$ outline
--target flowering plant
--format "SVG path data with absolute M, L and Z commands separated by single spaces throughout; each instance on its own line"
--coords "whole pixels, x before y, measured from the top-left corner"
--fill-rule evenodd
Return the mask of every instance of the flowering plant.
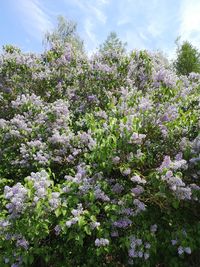
M 50 266 L 54 267 L 69 266 L 161 266 L 191 266 L 198 258 L 200 239 L 199 203 L 200 199 L 200 116 L 199 87 L 200 77 L 196 75 L 178 77 L 158 55 L 142 51 L 134 51 L 129 54 L 115 53 L 96 54 L 89 58 L 81 54 L 70 44 L 56 45 L 41 55 L 25 54 L 15 47 L 6 46 L 0 58 L 0 118 L 0 198 L 0 266 Z

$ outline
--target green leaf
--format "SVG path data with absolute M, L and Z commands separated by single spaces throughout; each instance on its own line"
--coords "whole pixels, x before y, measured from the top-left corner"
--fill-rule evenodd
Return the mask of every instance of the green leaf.
M 62 215 L 64 215 L 65 216 L 67 212 L 67 210 L 62 208 L 61 211 L 62 211 Z
M 91 221 L 96 222 L 96 217 L 93 215 L 90 217 Z
M 172 206 L 176 209 L 178 209 L 179 205 L 179 200 L 175 200 L 172 202 Z
M 82 216 L 80 216 L 78 221 L 78 225 L 81 227 L 85 225 L 86 224 L 88 223 L 86 222 L 84 217 Z
M 91 235 L 91 230 L 89 226 L 90 225 L 86 225 L 85 227 L 84 225 L 84 231 L 85 231 L 87 235 Z
M 55 210 L 55 213 L 56 217 L 59 217 L 61 214 L 62 213 L 64 212 L 59 208 Z

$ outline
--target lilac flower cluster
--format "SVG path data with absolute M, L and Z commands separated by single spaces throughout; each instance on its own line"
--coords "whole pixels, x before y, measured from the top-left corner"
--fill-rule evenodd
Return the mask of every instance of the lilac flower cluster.
M 43 102 L 40 96 L 38 96 L 33 93 L 31 94 L 25 94 L 19 95 L 16 99 L 11 102 L 12 107 L 15 108 L 20 108 L 24 106 L 32 105 L 35 108 L 41 108 L 39 107 L 43 106 Z
M 4 229 L 10 225 L 11 223 L 10 224 L 9 220 L 1 220 L 0 223 L 0 228 Z
M 100 222 L 92 222 L 91 221 L 90 226 L 92 230 L 99 227 L 101 225 Z
M 144 141 L 142 140 L 147 136 L 144 134 L 133 133 L 130 139 L 130 143 L 136 144 L 140 144 Z
M 179 256 L 183 255 L 184 253 L 189 254 L 193 253 L 192 252 L 190 247 L 184 247 L 180 245 L 178 245 L 179 243 L 180 242 L 176 239 L 172 240 L 171 241 L 171 242 L 173 246 L 177 246 L 177 251 Z
M 120 161 L 120 157 L 116 156 L 117 157 L 113 157 L 112 160 L 114 164 L 118 164 Z
M 152 226 L 151 224 L 150 230 L 153 234 L 154 233 L 156 232 L 158 228 L 157 224 L 153 224 Z
M 138 184 L 145 184 L 146 182 L 146 180 L 142 178 L 138 175 L 134 175 L 136 176 L 131 177 L 131 181 Z
M 95 241 L 95 246 L 100 247 L 109 245 L 109 240 L 107 239 L 101 238 L 97 238 Z
M 165 68 L 161 68 L 161 69 L 156 71 L 153 76 L 154 84 L 155 87 L 158 87 L 162 85 L 162 83 L 166 86 L 170 88 L 174 88 L 176 84 L 177 78 L 175 74 L 171 71 Z
M 36 203 L 41 199 L 45 198 L 46 197 L 48 193 L 47 190 L 49 186 L 50 188 L 51 183 L 49 179 L 49 176 L 47 172 L 43 170 L 42 171 L 35 173 L 32 172 L 30 176 L 26 178 L 28 179 L 27 180 L 32 182 L 33 183 L 33 187 L 35 190 L 34 202 Z M 57 197 L 57 194 L 56 195 Z
M 118 183 L 117 183 L 112 186 L 112 190 L 114 193 L 121 194 L 124 188 L 123 185 L 122 185 Z
M 176 106 L 174 105 L 170 105 L 165 111 L 164 115 L 161 117 L 161 122 L 166 122 L 175 120 L 178 116 L 178 111 Z
M 191 254 L 191 248 L 189 247 L 185 247 L 179 246 L 178 249 L 178 254 L 181 255 L 185 252 L 187 254 Z
M 6 208 L 7 208 L 12 217 L 14 217 L 20 214 L 25 210 L 26 206 L 25 204 L 26 202 L 28 191 L 21 183 L 18 183 L 12 187 L 6 186 L 5 185 L 4 192 L 5 199 L 9 200 L 10 202 L 6 204 Z
M 119 228 L 127 228 L 132 225 L 132 221 L 130 219 L 126 218 L 121 218 L 123 219 L 120 219 L 114 222 L 113 225 L 114 227 Z
M 172 171 L 167 171 L 165 175 L 162 176 L 162 180 L 165 181 L 166 181 L 170 188 L 179 199 L 191 199 L 192 192 L 190 187 L 186 186 L 184 182 L 183 182 L 181 178 L 176 175 L 175 174 L 174 176 Z
M 78 203 L 77 209 L 73 209 L 71 212 L 71 213 L 73 216 L 71 219 L 66 221 L 65 224 L 69 229 L 70 227 L 78 222 L 80 215 L 82 215 L 84 211 L 81 202 L 79 205 Z
M 54 228 L 54 230 L 57 237 L 59 235 L 61 231 L 61 227 L 58 225 L 57 224 Z
M 151 109 L 152 107 L 152 101 L 147 97 L 142 97 L 140 100 L 138 107 L 138 109 L 142 111 L 143 112 Z
M 51 195 L 51 197 L 49 201 L 49 204 L 52 210 L 55 210 L 57 207 L 58 209 L 58 207 L 60 203 L 60 199 L 59 196 L 60 198 L 60 193 L 58 192 L 52 192 Z
M 136 207 L 135 215 L 136 214 L 137 214 L 141 212 L 146 210 L 146 205 L 138 199 L 134 199 L 133 203 Z
M 172 161 L 171 160 L 170 156 L 165 156 L 163 161 L 161 165 L 158 169 L 161 173 L 164 169 L 178 170 L 179 169 L 187 169 L 188 167 L 186 160 L 177 158 L 179 159 Z
M 139 196 L 140 195 L 144 192 L 144 188 L 142 186 L 138 185 L 137 186 L 131 189 L 131 191 L 135 196 Z
M 109 202 L 110 200 L 110 198 L 105 194 L 106 193 L 102 191 L 101 188 L 97 187 L 94 192 L 95 197 L 97 200 L 101 200 L 105 202 Z
M 16 245 L 16 246 L 24 248 L 26 251 L 28 249 L 29 243 L 25 238 L 21 238 L 17 240 Z
M 47 152 L 47 147 L 46 143 L 45 143 L 40 140 L 34 140 L 29 142 L 28 142 L 25 144 L 22 143 L 20 148 L 20 152 L 22 159 L 19 163 L 22 165 L 30 164 L 31 161 L 35 161 L 44 166 L 47 165 L 50 158 L 51 154 Z
M 96 145 L 96 141 L 92 138 L 91 133 L 92 132 L 85 133 L 87 132 L 82 132 L 84 133 L 78 133 L 78 136 L 76 137 L 80 138 L 81 144 L 83 145 L 87 145 L 89 149 L 91 149 Z
M 129 257 L 132 258 L 142 258 L 147 261 L 150 256 L 149 250 L 151 247 L 150 243 L 146 242 L 143 242 L 142 239 L 139 239 L 134 236 L 131 236 L 130 238 L 130 242 Z
M 30 121 L 23 115 L 17 114 L 11 119 L 9 123 L 10 129 L 10 133 L 8 132 L 6 136 L 7 138 L 10 137 L 15 136 L 20 137 L 23 131 L 28 133 L 32 132 L 31 125 Z
M 130 175 L 131 173 L 131 169 L 129 168 L 122 170 L 122 174 L 126 176 Z

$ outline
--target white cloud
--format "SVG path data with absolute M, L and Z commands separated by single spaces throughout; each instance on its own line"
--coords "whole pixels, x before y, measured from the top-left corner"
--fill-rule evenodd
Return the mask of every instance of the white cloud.
M 107 18 L 103 12 L 99 9 L 98 8 L 91 5 L 92 6 L 88 6 L 88 7 L 91 11 L 91 13 L 93 13 L 96 18 L 102 23 L 105 24 L 107 19 Z
M 110 0 L 100 0 L 96 1 L 90 0 L 65 0 L 65 3 L 74 6 L 77 10 L 77 14 L 80 14 L 80 17 L 83 23 L 82 22 L 81 28 L 83 29 L 81 34 L 85 42 L 86 48 L 89 54 L 92 54 L 95 50 L 99 43 L 99 41 L 95 32 L 98 28 L 99 25 L 105 25 L 107 21 L 107 17 L 104 11 L 104 7 L 110 3 Z
M 145 35 L 145 34 L 141 29 L 141 32 L 140 30 L 138 34 L 141 39 L 145 41 L 149 41 L 149 37 L 148 39 L 147 35 Z
M 200 44 L 200 1 L 198 0 L 184 0 L 181 2 L 180 13 L 180 28 L 179 32 L 183 40 L 188 40 L 192 42 L 195 45 L 199 46 Z
M 84 13 L 85 17 L 86 16 L 94 17 L 93 18 L 95 21 L 96 19 L 103 24 L 105 24 L 107 20 L 107 18 L 105 14 L 102 9 L 104 6 L 104 5 L 109 3 L 110 2 L 105 0 L 97 1 L 95 4 L 94 1 L 89 0 L 85 0 L 84 2 L 80 0 L 70 0 L 72 4 L 76 6 L 81 9 Z M 68 0 L 65 2 L 68 3 Z
M 165 30 L 168 20 L 169 15 L 167 11 L 167 6 L 165 1 L 151 0 L 152 1 L 140 0 L 125 0 L 123 1 L 118 1 L 118 11 L 119 15 L 118 16 L 117 26 L 121 26 L 128 29 L 131 36 L 126 38 L 129 44 L 129 39 L 132 40 L 132 47 L 142 48 L 141 49 L 149 47 L 149 43 L 153 38 L 155 47 L 157 43 L 161 38 Z M 134 41 L 132 36 L 136 39 Z
M 152 20 L 154 21 L 151 21 L 147 27 L 147 30 L 151 36 L 155 38 L 159 36 L 161 33 L 162 35 L 163 30 L 163 27 L 159 26 L 159 24 L 157 20 Z
M 145 41 L 142 37 L 141 39 L 140 33 L 139 35 L 136 31 L 132 30 L 127 30 L 122 37 L 123 37 L 123 41 L 127 42 L 128 46 L 127 45 L 128 50 L 139 49 L 139 50 L 142 49 L 147 49 L 147 47 L 145 43 Z
M 87 36 L 87 44 L 89 40 L 94 46 L 97 42 L 96 35 L 94 34 L 93 29 L 94 26 L 92 22 L 89 18 L 87 18 L 84 23 L 84 29 Z
M 21 15 L 21 19 L 24 27 L 28 34 L 39 40 L 43 37 L 44 33 L 53 28 L 53 25 L 49 17 L 45 11 L 44 12 L 44 7 L 42 7 L 40 2 L 37 0 L 19 0 L 17 3 L 16 8 L 20 11 Z

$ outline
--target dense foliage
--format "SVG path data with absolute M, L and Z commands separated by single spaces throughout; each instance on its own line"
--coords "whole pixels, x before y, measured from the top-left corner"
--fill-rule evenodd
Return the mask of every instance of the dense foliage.
M 174 66 L 176 70 L 177 74 L 182 75 L 189 75 L 191 72 L 200 73 L 200 55 L 199 51 L 190 43 L 191 42 L 185 41 L 181 44 L 178 43 L 178 39 L 177 42 L 177 52 L 176 50 L 177 57 L 175 61 L 174 62 Z
M 200 111 L 199 92 L 200 75 L 192 73 L 187 77 L 183 76 L 179 77 L 170 69 L 165 60 L 158 55 L 141 51 L 134 51 L 128 54 L 123 51 L 108 50 L 96 54 L 89 58 L 71 45 L 52 42 L 49 50 L 40 55 L 23 53 L 18 49 L 11 46 L 6 46 L 0 58 L 0 195 L 0 266 L 50 266 L 54 267 L 125 266 L 182 266 L 199 266 L 198 256 L 200 252 L 200 154 Z

